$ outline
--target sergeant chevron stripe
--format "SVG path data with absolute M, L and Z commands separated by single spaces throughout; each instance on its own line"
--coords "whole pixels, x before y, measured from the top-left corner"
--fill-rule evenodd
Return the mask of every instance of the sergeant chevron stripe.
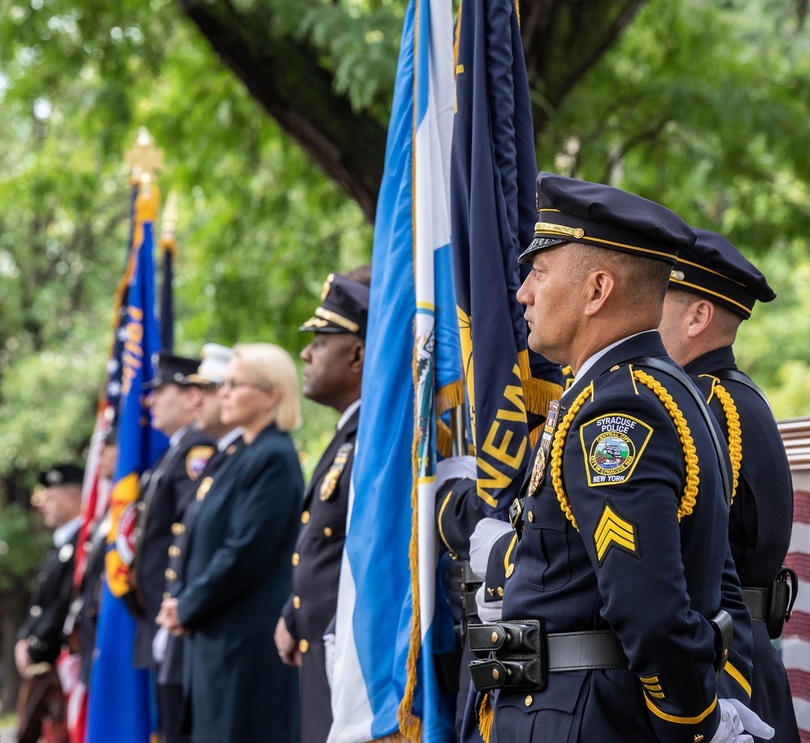
M 594 533 L 594 542 L 600 566 L 603 562 L 606 554 L 611 547 L 615 546 L 635 556 L 640 557 L 636 542 L 637 542 L 636 525 L 625 519 L 613 509 L 611 502 L 607 500 L 603 511 Z

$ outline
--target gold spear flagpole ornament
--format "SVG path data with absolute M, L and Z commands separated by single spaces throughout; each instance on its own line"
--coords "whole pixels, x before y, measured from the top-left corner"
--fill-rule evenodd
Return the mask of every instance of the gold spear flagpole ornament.
M 147 128 L 142 126 L 139 130 L 133 148 L 126 153 L 125 160 L 130 172 L 130 182 L 133 186 L 138 185 L 148 186 L 158 171 L 164 168 L 164 155 L 162 149 L 156 148 L 154 139 Z
M 176 192 L 170 191 L 166 199 L 161 221 L 161 231 L 160 244 L 162 249 L 171 251 L 172 253 L 176 252 L 176 239 L 175 235 L 178 218 L 178 202 Z

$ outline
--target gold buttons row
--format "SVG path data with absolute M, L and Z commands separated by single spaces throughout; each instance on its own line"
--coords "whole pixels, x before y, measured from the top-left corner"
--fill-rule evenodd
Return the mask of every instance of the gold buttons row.
M 176 522 L 172 524 L 171 530 L 173 535 L 176 536 L 182 535 L 185 531 L 185 525 L 180 522 Z

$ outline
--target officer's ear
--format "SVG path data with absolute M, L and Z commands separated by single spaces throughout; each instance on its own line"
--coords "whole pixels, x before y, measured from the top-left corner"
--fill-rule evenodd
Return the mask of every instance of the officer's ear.
M 595 315 L 603 309 L 608 299 L 612 296 L 616 289 L 616 279 L 611 271 L 600 268 L 591 272 L 586 278 L 584 283 L 585 287 L 587 303 L 585 309 L 585 315 Z
M 689 305 L 687 316 L 687 328 L 686 326 L 687 337 L 694 338 L 705 332 L 710 326 L 715 314 L 715 308 L 713 303 L 703 298 L 698 298 Z
M 365 353 L 365 346 L 362 340 L 358 339 L 354 344 L 351 350 L 351 358 L 350 365 L 353 371 L 358 373 L 362 373 Z

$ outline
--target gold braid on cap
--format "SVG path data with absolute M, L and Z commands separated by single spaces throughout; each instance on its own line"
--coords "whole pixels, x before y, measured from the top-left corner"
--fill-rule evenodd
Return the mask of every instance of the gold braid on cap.
M 726 420 L 729 454 L 732 471 L 732 490 L 730 504 L 733 504 L 739 481 L 739 475 L 742 458 L 742 448 L 740 420 L 734 399 L 717 378 L 710 375 L 702 375 L 712 379 L 712 394 L 716 396 L 722 407 Z
M 699 463 L 694 442 L 685 418 L 672 397 L 658 380 L 641 370 L 633 369 L 631 377 L 648 387 L 660 400 L 673 420 L 681 443 L 685 461 L 686 480 L 683 494 L 680 501 L 677 513 L 679 521 L 693 512 L 699 485 Z M 564 442 L 573 420 L 583 405 L 593 393 L 592 384 L 580 393 L 562 420 L 555 434 L 551 450 L 551 476 L 554 489 L 562 510 L 574 528 L 579 530 L 570 506 L 570 502 L 562 484 L 562 457 Z

